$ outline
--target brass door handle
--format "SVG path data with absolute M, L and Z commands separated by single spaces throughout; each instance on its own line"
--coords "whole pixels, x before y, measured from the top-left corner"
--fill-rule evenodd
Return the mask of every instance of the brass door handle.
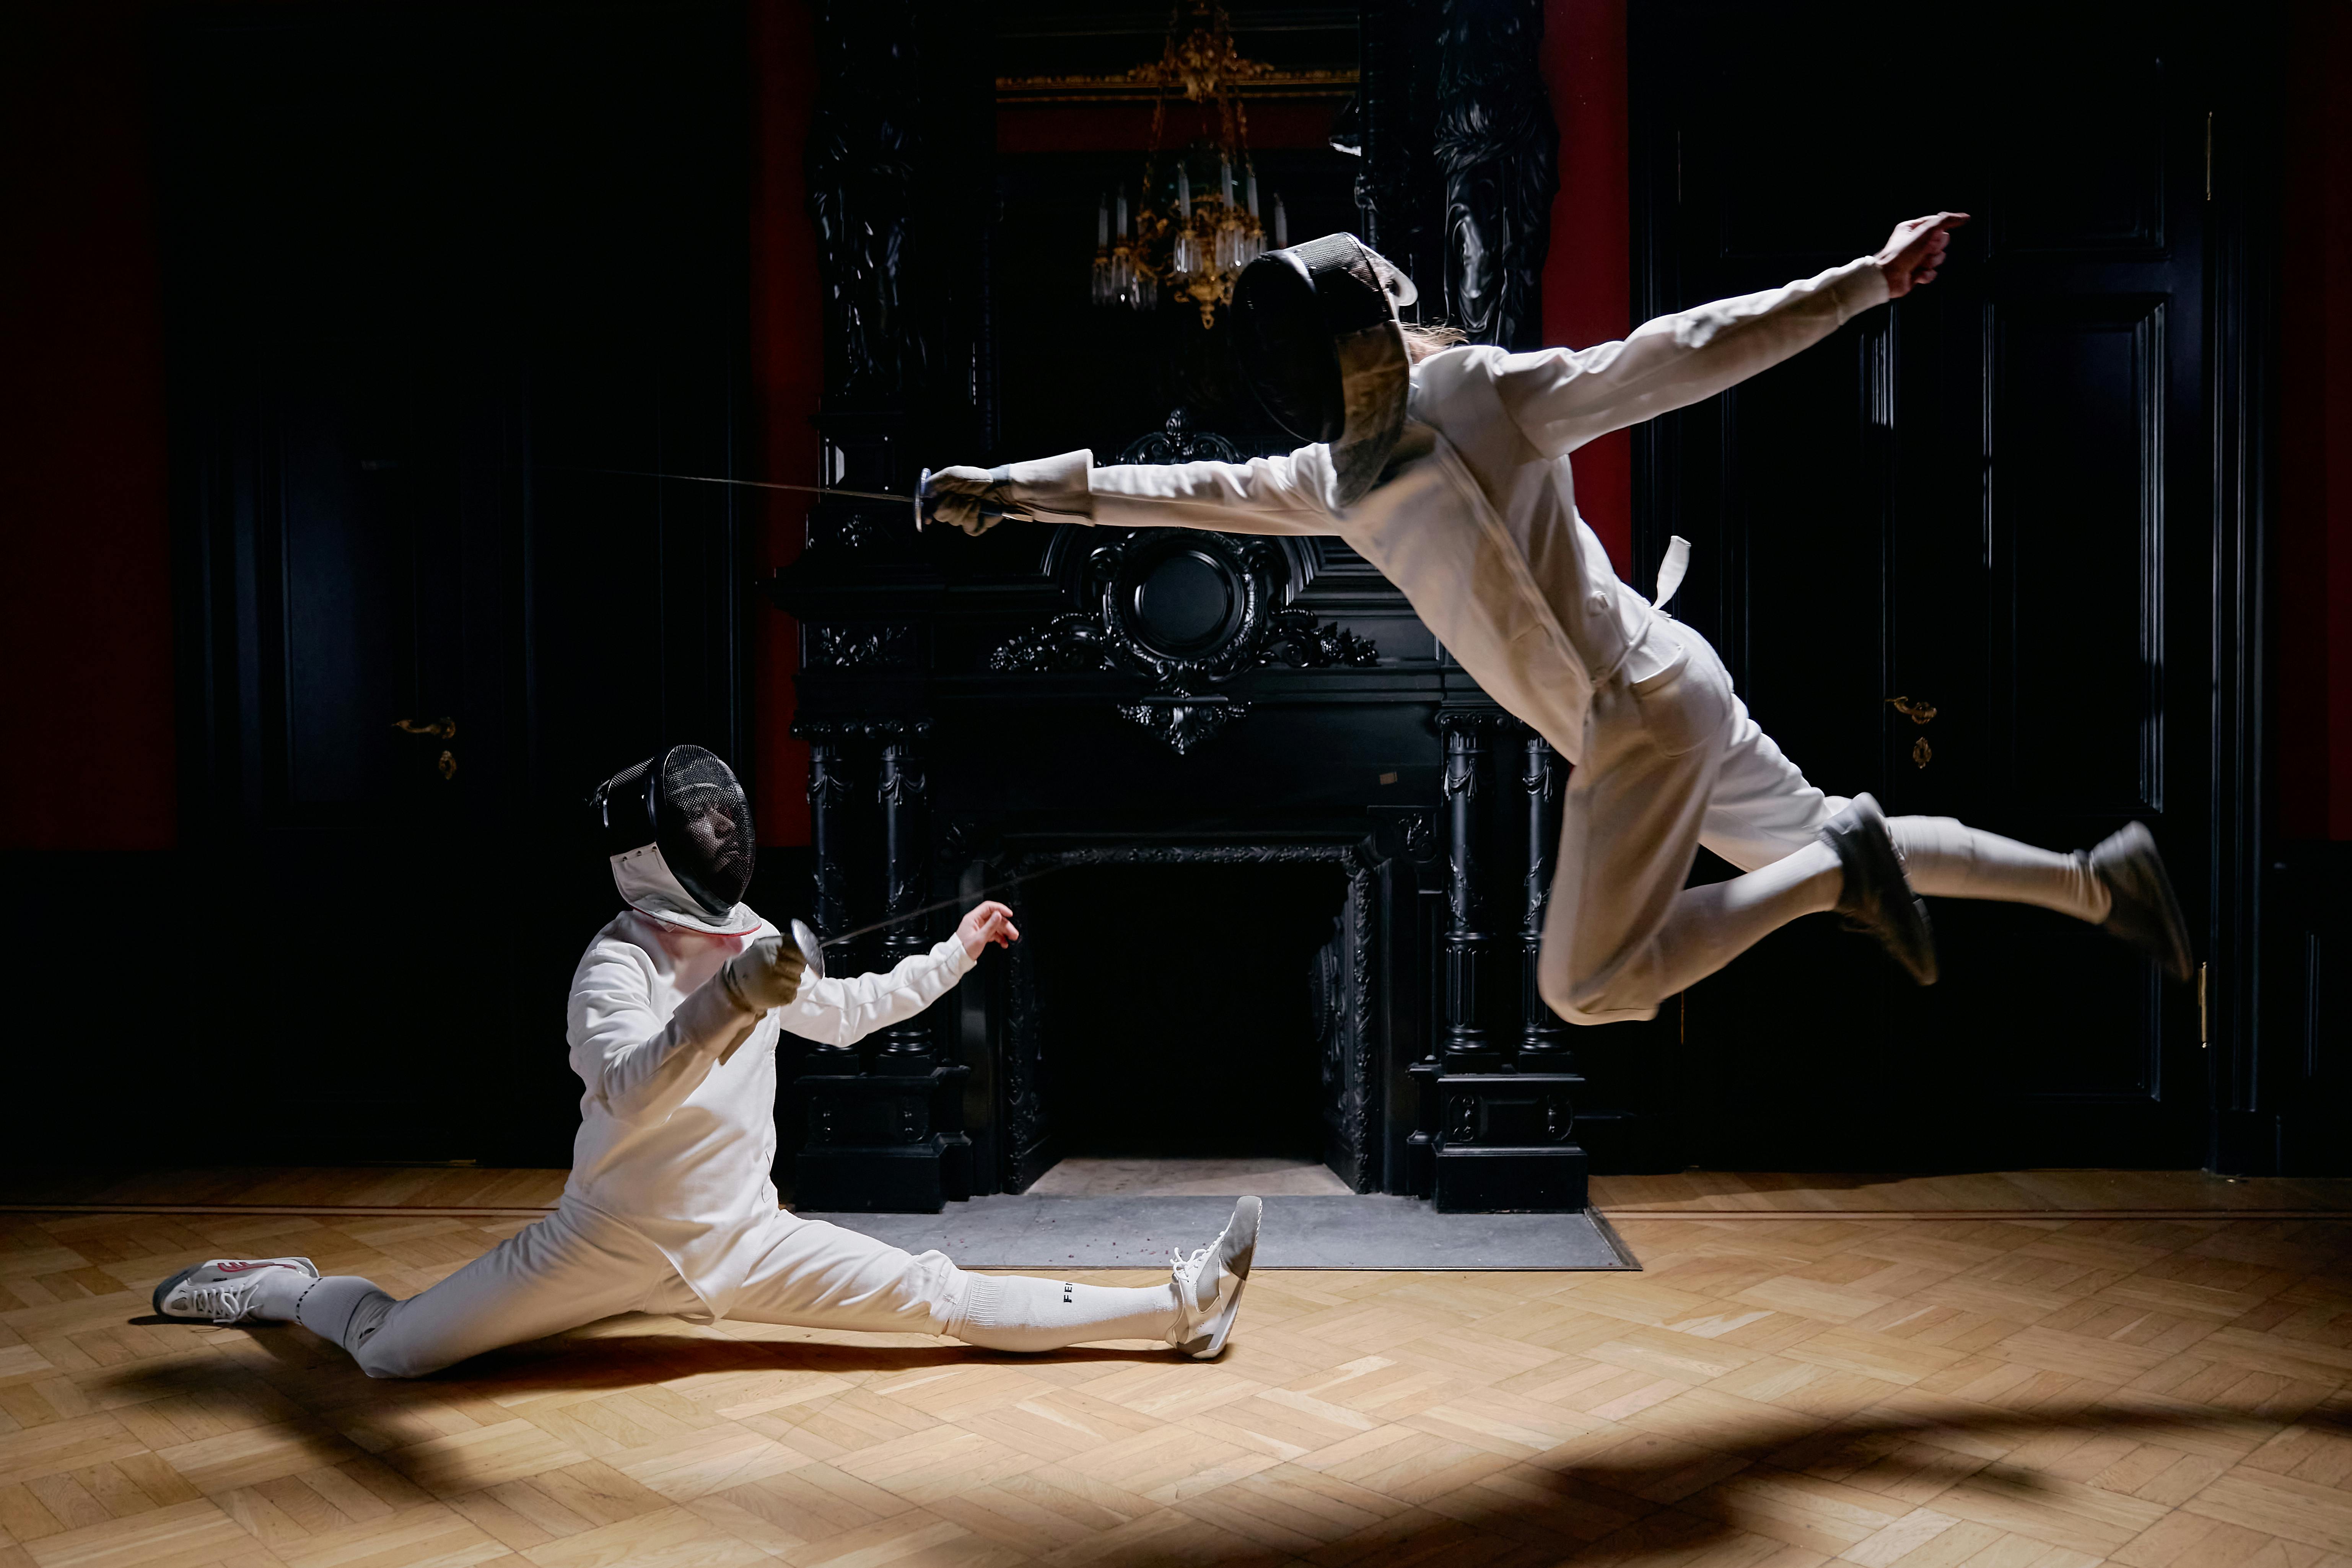
M 1886 704 L 1894 707 L 1898 712 L 1910 719 L 1917 725 L 1925 726 L 1937 716 L 1938 710 L 1934 705 L 1922 700 L 1915 700 L 1900 695 L 1884 700 Z
M 435 721 L 424 722 L 404 719 L 394 721 L 394 727 L 408 734 L 428 736 L 447 741 L 455 738 L 457 728 L 453 719 L 445 717 Z

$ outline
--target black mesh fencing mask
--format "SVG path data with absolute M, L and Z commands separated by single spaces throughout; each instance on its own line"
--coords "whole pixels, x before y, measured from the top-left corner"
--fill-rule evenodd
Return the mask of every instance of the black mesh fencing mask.
M 1417 297 L 1410 279 L 1352 236 L 1340 233 L 1266 253 L 1243 270 L 1234 292 L 1235 349 L 1244 375 L 1271 418 L 1301 443 L 1324 443 L 1331 448 L 1339 505 L 1351 506 L 1375 485 L 1402 434 L 1410 384 L 1410 364 L 1397 310 Z
M 756 861 L 755 837 L 747 796 L 728 763 L 704 748 L 686 745 L 670 748 L 608 780 L 591 799 L 608 857 L 627 858 L 649 847 L 656 849 L 670 877 L 697 909 L 674 911 L 723 921 L 736 907 L 750 885 Z

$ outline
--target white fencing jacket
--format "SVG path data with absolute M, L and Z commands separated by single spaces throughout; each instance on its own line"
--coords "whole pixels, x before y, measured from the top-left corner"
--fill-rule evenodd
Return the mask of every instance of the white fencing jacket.
M 1582 761 L 1592 689 L 1622 671 L 1636 679 L 1673 668 L 1684 656 L 1670 637 L 1651 647 L 1652 604 L 1618 580 L 1601 543 L 1576 511 L 1569 454 L 1600 436 L 1706 398 L 1792 355 L 1889 297 L 1878 262 L 1865 258 L 1806 280 L 1650 321 L 1619 343 L 1517 353 L 1479 344 L 1436 353 L 1413 369 L 1405 438 L 1383 480 L 1352 508 L 1333 506 L 1329 449 L 1322 444 L 1246 463 L 1115 466 L 1079 471 L 1091 458 L 1084 452 L 1014 468 L 1015 483 L 1087 499 L 1082 517 L 1046 501 L 1041 516 L 1124 527 L 1185 526 L 1234 533 L 1336 533 L 1382 571 L 1480 688 L 1573 763 Z
M 632 909 L 614 919 L 593 939 L 575 973 L 569 1005 L 570 1062 L 586 1088 L 565 1202 L 625 1226 L 656 1245 L 716 1318 L 722 1317 L 766 1245 L 761 1235 L 778 1221 L 779 1203 L 771 1174 L 776 1150 L 774 1053 L 780 1028 L 826 1044 L 845 1045 L 921 1012 L 955 985 L 972 962 L 954 937 L 881 974 L 804 981 L 792 1004 L 758 1016 L 738 1006 L 716 977 L 723 962 L 777 928 L 761 918 L 747 935 L 714 936 L 680 929 Z

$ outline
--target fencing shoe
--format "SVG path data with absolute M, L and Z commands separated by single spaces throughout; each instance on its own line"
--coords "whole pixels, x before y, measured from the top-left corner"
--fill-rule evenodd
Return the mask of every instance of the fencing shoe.
M 2194 976 L 2194 963 L 2186 923 L 2153 836 L 2142 823 L 2132 822 L 2088 852 L 2089 866 L 2112 895 L 2112 909 L 2100 929 L 2148 952 L 2171 978 L 2186 982 Z
M 286 1282 L 303 1286 L 320 1278 L 312 1261 L 302 1257 L 262 1259 L 210 1260 L 181 1271 L 160 1283 L 153 1293 L 153 1309 L 159 1316 L 227 1325 L 258 1319 L 282 1321 L 292 1317 L 290 1300 L 283 1311 L 269 1310 L 267 1298 L 275 1297 Z
M 1213 1358 L 1222 1351 L 1231 1331 L 1252 1263 L 1260 1224 L 1262 1202 L 1258 1196 L 1240 1197 L 1224 1230 L 1213 1243 L 1195 1251 L 1188 1259 L 1180 1253 L 1173 1255 L 1171 1287 L 1177 1301 L 1178 1320 L 1168 1334 L 1169 1342 L 1187 1355 L 1199 1359 Z
M 1844 874 L 1843 890 L 1835 908 L 1850 929 L 1873 934 L 1919 985 L 1935 984 L 1938 971 L 1934 938 L 1925 905 L 1910 887 L 1884 816 L 1874 797 L 1862 793 L 1821 829 L 1821 837 L 1837 856 Z

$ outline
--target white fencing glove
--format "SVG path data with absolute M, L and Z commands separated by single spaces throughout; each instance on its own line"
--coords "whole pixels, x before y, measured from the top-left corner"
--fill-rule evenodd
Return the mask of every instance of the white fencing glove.
M 1091 452 L 1083 449 L 1041 460 L 1006 465 L 992 469 L 954 466 L 929 474 L 924 516 L 949 523 L 976 538 L 1006 515 L 1048 521 L 1091 520 L 1091 497 L 1087 476 L 1092 465 Z
M 800 990 L 808 963 L 797 943 L 787 936 L 772 935 L 756 941 L 726 963 L 719 974 L 728 994 L 744 1009 L 761 1015 L 793 1002 Z

